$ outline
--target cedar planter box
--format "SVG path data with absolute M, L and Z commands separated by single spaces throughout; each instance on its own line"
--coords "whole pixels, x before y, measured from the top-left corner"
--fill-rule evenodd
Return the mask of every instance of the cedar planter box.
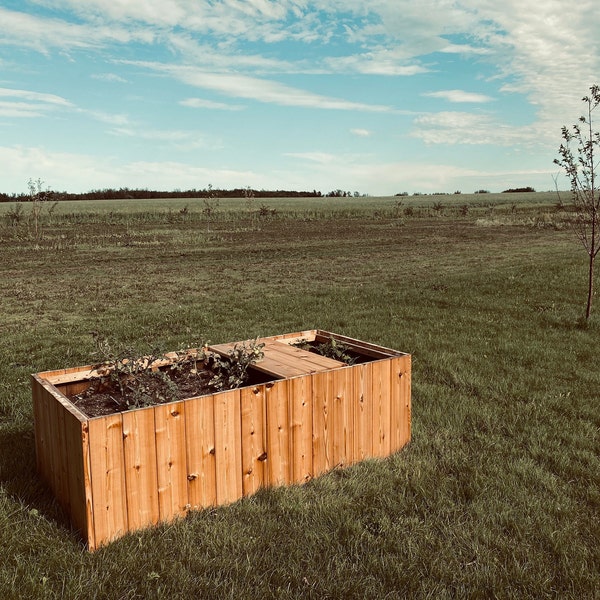
M 313 330 L 264 338 L 264 358 L 253 366 L 273 380 L 260 384 L 94 418 L 84 415 L 66 396 L 86 390 L 94 367 L 89 366 L 32 374 L 35 438 L 38 470 L 91 550 L 131 531 L 183 516 L 189 511 L 232 502 L 263 487 L 305 482 L 333 468 L 348 465 L 370 457 L 384 457 L 400 449 L 410 441 L 411 355 L 323 331 Z M 332 337 L 346 345 L 359 359 L 353 366 L 289 345 L 300 339 L 323 343 Z M 212 345 L 212 351 L 226 354 L 235 344 Z

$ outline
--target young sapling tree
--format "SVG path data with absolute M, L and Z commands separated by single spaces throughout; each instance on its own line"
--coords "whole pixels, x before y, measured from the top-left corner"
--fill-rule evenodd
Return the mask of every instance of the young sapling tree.
M 594 84 L 590 89 L 590 94 L 581 99 L 586 105 L 586 113 L 580 117 L 578 122 L 570 128 L 562 126 L 562 142 L 559 149 L 559 157 L 553 161 L 564 170 L 569 180 L 573 204 L 575 208 L 574 229 L 588 255 L 588 289 L 585 316 L 586 321 L 590 320 L 594 290 L 594 270 L 595 260 L 600 250 L 600 191 L 597 178 L 599 167 L 598 155 L 600 154 L 600 132 L 593 130 L 593 112 L 600 104 L 600 87 Z

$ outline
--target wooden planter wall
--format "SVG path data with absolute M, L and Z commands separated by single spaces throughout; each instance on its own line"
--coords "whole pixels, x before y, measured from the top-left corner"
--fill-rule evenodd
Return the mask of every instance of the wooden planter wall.
M 302 483 L 335 467 L 348 465 L 369 457 L 385 457 L 410 442 L 411 355 L 317 330 L 263 338 L 265 357 L 255 368 L 273 376 L 272 382 L 95 418 L 86 417 L 65 396 L 87 388 L 92 366 L 39 373 L 32 376 L 37 468 L 92 551 L 124 533 L 183 516 L 190 510 L 232 502 L 265 486 Z M 298 339 L 327 341 L 333 335 L 369 361 L 351 366 L 288 345 Z M 212 350 L 226 354 L 233 344 L 212 346 Z

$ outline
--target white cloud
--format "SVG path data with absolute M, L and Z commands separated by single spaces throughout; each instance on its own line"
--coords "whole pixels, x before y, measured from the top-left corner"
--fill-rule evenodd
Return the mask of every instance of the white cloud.
M 23 191 L 29 178 L 33 177 L 42 179 L 50 189 L 82 192 L 100 188 L 118 188 L 122 186 L 155 189 L 197 188 L 200 182 L 212 183 L 216 187 L 229 187 L 247 185 L 255 187 L 264 187 L 267 179 L 246 170 L 206 168 L 172 161 L 158 162 L 147 161 L 117 162 L 113 157 L 72 153 L 56 152 L 40 147 L 12 147 L 0 146 L 0 161 L 5 171 L 3 175 L 3 191 L 11 193 Z
M 320 95 L 272 81 L 245 75 L 208 72 L 194 67 L 145 62 L 130 63 L 167 74 L 189 85 L 219 92 L 228 96 L 287 106 L 339 110 L 348 110 L 374 112 L 389 112 L 393 110 L 390 106 L 359 103 Z
M 3 25 L 0 29 L 0 44 L 12 45 L 33 49 L 46 54 L 52 49 L 60 49 L 64 51 L 79 49 L 99 47 L 112 42 L 120 43 L 139 42 L 150 43 L 155 40 L 155 33 L 146 29 L 127 28 L 109 24 L 98 23 L 80 24 L 72 23 L 58 19 L 50 19 L 8 10 L 0 7 L 0 21 Z
M 69 109 L 73 107 L 71 103 L 62 97 L 51 94 L 41 93 L 25 90 L 5 88 L 0 88 L 0 117 L 19 118 L 32 118 L 45 116 L 50 112 L 61 108 L 65 108 Z
M 127 83 L 126 79 L 114 73 L 102 73 L 98 74 L 91 74 L 91 78 L 101 81 L 120 83 Z
M 163 130 L 147 128 L 133 127 L 116 127 L 108 132 L 113 136 L 131 138 L 141 141 L 146 141 L 161 142 L 161 144 L 168 144 L 170 147 L 188 151 L 199 148 L 205 147 L 208 145 L 201 133 L 194 131 L 184 130 Z M 215 143 L 211 147 L 215 148 Z
M 52 94 L 42 93 L 26 90 L 6 88 L 0 88 L 0 97 L 14 97 L 47 105 L 69 107 L 74 106 L 67 100 L 59 96 Z
M 296 158 L 307 161 L 324 165 L 335 163 L 339 160 L 338 156 L 333 154 L 321 152 L 313 151 L 315 152 L 290 153 L 286 153 L 285 156 Z
M 572 3 L 566 8 L 562 0 L 550 0 L 540 3 L 535 0 L 509 0 L 499 3 L 494 0 L 468 0 L 464 5 L 477 16 L 477 23 L 472 32 L 490 51 L 488 58 L 495 64 L 499 74 L 506 81 L 501 91 L 514 92 L 527 95 L 529 101 L 537 107 L 540 122 L 556 124 L 562 120 L 569 106 L 576 107 L 578 101 L 596 79 L 600 70 L 600 56 L 597 50 L 597 35 L 600 28 L 600 12 L 591 0 Z
M 129 122 L 129 116 L 122 114 L 107 113 L 103 111 L 92 110 L 82 109 L 76 109 L 79 113 L 87 115 L 100 122 L 115 126 L 126 126 Z
M 444 90 L 436 92 L 431 92 L 422 94 L 423 96 L 444 99 L 454 103 L 485 103 L 494 100 L 491 97 L 483 94 L 474 93 L 456 89 L 454 90 Z
M 428 144 L 485 144 L 507 146 L 519 143 L 533 143 L 537 141 L 539 132 L 531 127 L 511 127 L 498 122 L 489 115 L 447 111 L 447 112 L 432 113 L 421 115 L 414 120 L 414 130 L 410 133 L 414 137 L 419 138 Z
M 179 102 L 180 105 L 185 106 L 192 108 L 204 108 L 218 110 L 237 111 L 245 109 L 243 106 L 239 105 L 228 104 L 199 98 L 189 98 Z
M 365 53 L 325 58 L 323 62 L 329 69 L 335 72 L 350 72 L 374 75 L 397 76 L 412 76 L 428 72 L 430 69 L 422 65 L 414 63 L 414 51 L 402 46 L 398 46 L 392 49 L 377 47 Z
M 368 137 L 372 135 L 372 132 L 366 129 L 355 128 L 350 130 L 352 134 L 353 134 L 359 137 Z

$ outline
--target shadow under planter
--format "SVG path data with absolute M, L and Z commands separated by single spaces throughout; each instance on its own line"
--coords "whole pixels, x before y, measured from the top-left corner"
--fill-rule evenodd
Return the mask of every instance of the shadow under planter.
M 66 396 L 86 390 L 95 370 L 90 366 L 32 374 L 37 467 L 76 528 L 80 530 L 91 551 L 128 532 L 184 516 L 189 511 L 232 502 L 263 487 L 305 482 L 327 471 L 371 457 L 385 457 L 403 447 L 410 441 L 411 379 L 411 356 L 404 353 L 318 329 L 262 338 L 264 357 L 252 367 L 261 373 L 260 383 L 232 390 L 96 417 L 85 416 Z M 356 361 L 352 365 L 313 352 L 315 347 L 332 341 L 343 346 Z M 227 356 L 234 344 L 211 345 L 210 350 Z

